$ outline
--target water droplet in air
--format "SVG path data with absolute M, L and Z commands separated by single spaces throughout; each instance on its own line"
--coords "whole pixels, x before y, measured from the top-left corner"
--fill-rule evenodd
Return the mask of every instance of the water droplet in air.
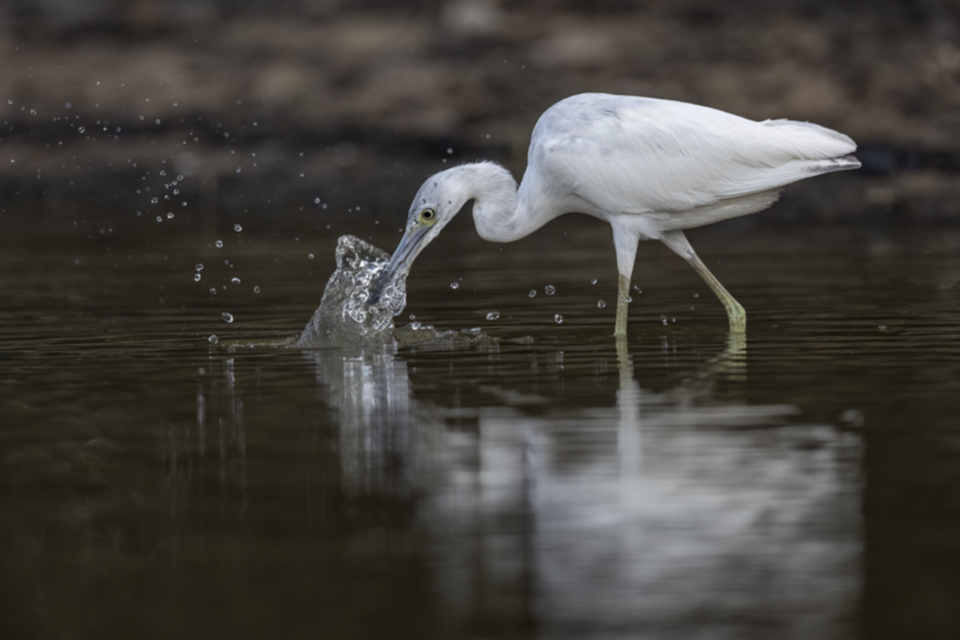
M 157 216 L 156 219 L 157 222 L 162 222 L 163 220 L 164 219 L 160 216 Z
M 554 319 L 557 324 L 561 324 L 563 323 L 563 319 L 562 315 L 558 314 L 554 315 Z
M 85 133 L 85 127 L 81 126 L 78 128 L 78 132 L 81 134 Z
M 159 125 L 161 124 L 161 120 L 159 119 L 155 119 L 155 125 Z
M 237 173 L 241 173 L 242 171 L 241 167 L 237 167 L 236 172 Z
M 210 336 L 209 335 L 208 341 L 209 343 L 214 345 L 218 343 L 219 339 L 215 334 Z
M 410 324 L 410 328 L 415 331 L 420 329 L 422 325 L 419 321 L 415 321 Z
M 604 300 L 598 300 L 597 304 L 598 308 L 602 309 L 606 307 L 606 304 Z
M 554 295 L 556 291 L 556 288 L 552 285 L 548 285 L 544 288 L 544 292 L 548 295 Z
M 242 231 L 242 229 L 241 225 L 237 223 L 233 226 L 233 230 L 238 233 Z
M 312 260 L 315 257 L 313 253 L 309 253 L 308 255 L 308 259 Z
M 597 278 L 592 278 L 591 280 L 591 284 L 594 285 L 596 285 L 598 281 Z
M 223 242 L 222 240 L 218 240 L 215 242 L 215 246 L 218 248 L 222 248 L 223 246 Z
M 660 318 L 663 324 L 666 325 L 668 324 L 668 319 L 665 315 L 661 315 Z
M 529 297 L 532 298 L 534 298 L 537 294 L 537 293 L 535 289 L 531 289 L 529 293 Z
M 196 273 L 194 276 L 194 280 L 195 282 L 199 282 L 200 281 L 202 276 L 201 275 L 200 273 Z
M 201 271 L 204 269 L 204 265 L 202 263 L 198 263 L 195 268 L 196 271 Z
M 258 286 L 254 286 L 253 290 L 255 294 L 256 293 L 260 293 L 260 287 Z
M 177 181 L 182 181 L 184 180 L 184 176 L 182 174 L 178 174 L 177 177 Z
M 320 203 L 320 199 L 319 198 L 315 198 L 314 201 L 315 204 L 319 204 Z
M 173 212 L 168 212 L 166 217 L 169 219 L 173 219 L 175 216 Z
M 150 202 L 152 203 L 150 204 L 157 204 L 159 201 L 158 197 L 153 197 Z
M 497 320 L 500 316 L 499 312 L 494 311 L 487 313 L 486 319 L 489 321 Z
M 233 315 L 227 312 L 223 312 L 221 315 L 224 321 L 228 323 L 233 323 L 234 319 Z
M 231 283 L 235 285 L 237 285 L 241 284 L 241 279 L 237 277 L 233 277 L 232 279 L 231 277 Z
M 208 292 L 212 295 L 216 295 L 217 291 L 215 287 L 211 287 Z
M 694 298 L 698 298 L 699 296 L 699 294 L 698 293 L 694 293 L 693 296 Z
M 450 283 L 450 288 L 454 290 L 458 289 L 459 287 L 459 283 L 455 282 L 451 282 L 453 283 Z

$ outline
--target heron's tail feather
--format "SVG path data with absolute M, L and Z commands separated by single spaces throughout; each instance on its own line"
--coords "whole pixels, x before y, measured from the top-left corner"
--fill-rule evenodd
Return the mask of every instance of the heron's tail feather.
M 782 147 L 790 150 L 797 158 L 807 160 L 839 160 L 846 157 L 850 157 L 857 147 L 855 142 L 848 136 L 828 128 L 812 123 L 781 119 L 779 120 L 767 120 L 760 123 L 765 126 L 773 128 L 780 138 L 780 143 Z M 845 166 L 833 170 L 852 169 L 857 168 L 854 166 Z

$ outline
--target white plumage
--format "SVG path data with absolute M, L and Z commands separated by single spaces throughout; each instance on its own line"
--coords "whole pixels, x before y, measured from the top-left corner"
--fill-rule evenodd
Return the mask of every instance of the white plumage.
M 612 225 L 620 275 L 616 335 L 625 335 L 628 291 L 639 239 L 659 239 L 687 260 L 704 278 L 726 306 L 732 331 L 745 329 L 745 311 L 703 265 L 683 235 L 683 230 L 759 211 L 773 204 L 784 185 L 824 173 L 859 168 L 855 143 L 845 135 L 814 124 L 785 120 L 754 121 L 714 109 L 676 101 L 602 94 L 582 94 L 557 102 L 541 116 L 531 136 L 527 170 L 518 190 L 510 172 L 490 161 L 463 165 L 434 175 L 424 183 L 410 208 L 407 231 L 380 285 L 399 272 L 405 274 L 418 254 L 469 200 L 474 200 L 473 215 L 479 235 L 488 241 L 509 242 L 522 238 L 563 213 L 581 212 L 603 219 Z M 376 290 L 370 300 L 380 297 Z

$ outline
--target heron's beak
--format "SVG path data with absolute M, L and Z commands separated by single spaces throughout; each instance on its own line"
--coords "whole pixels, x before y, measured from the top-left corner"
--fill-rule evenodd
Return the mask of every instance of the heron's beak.
M 379 274 L 374 282 L 367 300 L 368 305 L 376 304 L 382 296 L 388 285 L 398 277 L 406 277 L 415 259 L 425 245 L 424 240 L 429 226 L 420 224 L 410 229 L 403 237 L 386 268 Z

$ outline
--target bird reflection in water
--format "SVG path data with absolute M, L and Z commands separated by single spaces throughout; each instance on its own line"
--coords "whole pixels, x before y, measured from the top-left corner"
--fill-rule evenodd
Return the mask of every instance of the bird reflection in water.
M 501 390 L 482 407 L 435 406 L 412 397 L 407 362 L 391 349 L 307 351 L 322 399 L 336 422 L 341 487 L 350 494 L 407 495 L 416 502 L 417 524 L 443 613 L 456 625 L 479 619 L 505 624 L 534 624 L 547 637 L 573 637 L 579 629 L 619 635 L 653 628 L 656 637 L 688 638 L 707 629 L 734 637 L 761 629 L 770 637 L 834 637 L 847 633 L 859 596 L 858 438 L 828 425 L 799 423 L 792 405 L 750 405 L 736 393 L 747 378 L 747 360 L 742 335 L 732 334 L 726 349 L 690 375 L 687 382 L 656 393 L 639 385 L 624 341 L 617 346 L 618 385 L 616 405 L 578 410 L 551 411 L 549 392 L 539 398 Z M 515 406 L 518 398 L 537 410 Z

